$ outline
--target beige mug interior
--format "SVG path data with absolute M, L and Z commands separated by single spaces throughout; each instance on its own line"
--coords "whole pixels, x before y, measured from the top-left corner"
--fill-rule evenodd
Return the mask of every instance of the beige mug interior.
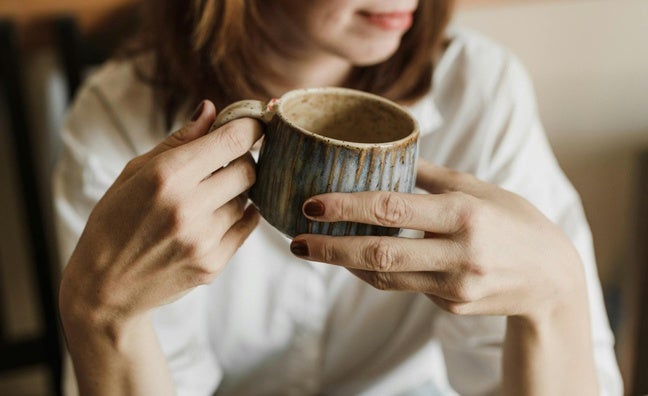
M 329 138 L 347 142 L 377 144 L 397 141 L 407 137 L 417 129 L 415 123 L 405 110 L 386 100 L 369 94 L 358 95 L 343 89 L 323 89 L 302 92 L 283 98 L 278 110 L 285 120 L 300 129 Z

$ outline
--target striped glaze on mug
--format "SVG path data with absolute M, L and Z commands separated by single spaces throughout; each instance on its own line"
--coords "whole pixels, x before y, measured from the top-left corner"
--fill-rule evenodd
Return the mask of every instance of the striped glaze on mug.
M 250 117 L 259 119 L 266 123 L 266 130 L 257 165 L 257 181 L 250 191 L 250 198 L 265 219 L 278 230 L 290 237 L 303 233 L 312 233 L 334 235 L 398 235 L 399 229 L 349 222 L 326 223 L 308 220 L 302 213 L 302 204 L 313 195 L 330 192 L 387 191 L 412 192 L 415 184 L 419 131 L 417 123 L 406 110 L 394 103 L 378 96 L 354 90 L 341 88 L 316 88 L 288 92 L 279 99 L 274 99 L 267 104 L 251 100 L 237 102 L 224 109 L 216 119 L 215 128 L 237 118 Z

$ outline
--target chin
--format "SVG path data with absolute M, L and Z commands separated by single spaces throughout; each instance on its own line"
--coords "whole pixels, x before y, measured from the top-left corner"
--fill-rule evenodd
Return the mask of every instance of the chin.
M 376 44 L 364 47 L 362 51 L 357 51 L 347 58 L 356 66 L 369 66 L 381 63 L 387 60 L 392 56 L 393 56 L 398 49 L 400 44 L 400 39 L 396 43 L 380 43 L 380 45 Z

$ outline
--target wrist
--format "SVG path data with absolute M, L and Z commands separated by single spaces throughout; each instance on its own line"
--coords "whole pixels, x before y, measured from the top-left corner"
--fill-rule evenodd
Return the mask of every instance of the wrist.
M 580 277 L 576 281 L 569 283 L 568 287 L 563 292 L 557 293 L 542 303 L 537 304 L 529 311 L 522 314 L 509 316 L 507 319 L 507 326 L 511 329 L 524 332 L 528 334 L 534 334 L 539 336 L 545 333 L 568 331 L 575 329 L 583 330 L 589 327 L 589 308 L 587 290 L 584 277 Z
M 148 327 L 152 326 L 148 311 L 136 316 L 127 317 L 116 314 L 108 309 L 89 302 L 89 298 L 84 297 L 78 287 L 70 287 L 68 278 L 64 275 L 60 288 L 59 299 L 59 309 L 62 327 L 68 341 L 77 340 L 82 340 L 84 344 L 106 347 L 116 350 L 127 350 L 132 338 L 137 334 L 142 333 Z
M 506 322 L 511 326 L 515 326 L 522 330 L 528 331 L 541 332 L 553 328 L 574 327 L 580 323 L 587 324 L 589 320 L 589 309 L 587 299 L 586 290 L 581 293 L 574 293 L 546 304 L 525 314 L 509 316 Z
M 556 264 L 547 268 L 551 277 L 545 278 L 542 284 L 536 285 L 535 301 L 527 305 L 527 309 L 511 321 L 522 321 L 533 326 L 541 326 L 546 323 L 574 319 L 583 315 L 588 316 L 588 294 L 584 268 L 578 252 L 570 241 L 565 235 L 561 233 L 562 245 L 556 244 L 553 257 L 546 258 Z
M 535 394 L 550 394 L 589 395 L 598 393 L 596 375 L 590 331 L 589 309 L 586 290 L 584 288 L 565 298 L 556 299 L 555 303 L 545 305 L 531 314 L 511 316 L 507 317 L 503 364 L 503 394 L 522 395 L 521 389 L 536 389 Z
M 145 313 L 127 320 L 119 319 L 107 319 L 104 314 L 100 314 L 80 304 L 67 305 L 62 303 L 62 322 L 68 349 L 75 371 L 80 394 L 106 395 L 125 394 L 160 395 L 173 394 L 173 384 L 153 326 L 150 313 Z

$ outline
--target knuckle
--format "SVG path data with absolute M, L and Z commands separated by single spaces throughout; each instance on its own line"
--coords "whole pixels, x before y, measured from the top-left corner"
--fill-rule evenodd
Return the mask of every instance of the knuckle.
M 468 315 L 474 313 L 470 304 L 465 302 L 459 302 L 450 300 L 434 295 L 426 295 L 438 306 L 443 310 L 452 314 L 457 315 Z
M 187 257 L 192 260 L 196 261 L 198 266 L 208 269 L 207 263 L 202 262 L 208 255 L 209 251 L 209 247 L 206 243 L 200 242 L 200 239 L 194 241 L 189 240 L 185 248 Z
M 366 252 L 366 260 L 369 267 L 375 271 L 384 272 L 388 272 L 396 266 L 396 257 L 398 257 L 396 246 L 391 243 L 387 238 L 378 238 L 376 241 L 369 245 Z
M 167 212 L 168 230 L 174 235 L 175 239 L 183 243 L 191 241 L 189 234 L 189 220 L 187 212 L 179 205 L 175 203 L 170 203 Z
M 115 291 L 120 289 L 112 282 L 102 282 L 96 287 L 95 298 L 95 304 L 106 307 L 114 307 L 120 305 L 119 298 L 120 294 Z
M 472 185 L 475 181 L 475 177 L 471 174 L 454 170 L 449 170 L 449 179 L 451 180 L 451 184 L 457 189 L 461 190 L 466 186 Z
M 447 301 L 442 308 L 444 308 L 446 311 L 455 315 L 466 315 L 470 314 L 470 307 L 468 303 L 463 302 Z
M 187 137 L 189 134 L 190 130 L 188 125 L 186 125 L 181 128 L 177 130 L 170 135 L 167 140 L 169 146 L 174 147 L 186 142 L 188 140 Z
M 210 238 L 198 236 L 193 229 L 188 219 L 184 216 L 178 215 L 172 222 L 169 228 L 172 233 L 171 241 L 173 250 L 180 258 L 191 262 L 200 264 L 210 253 L 212 244 Z
M 172 181 L 174 172 L 171 166 L 161 158 L 155 158 L 150 164 L 147 175 L 148 181 L 153 189 L 153 190 L 158 197 L 167 195 L 173 184 Z
M 453 223 L 459 225 L 460 228 L 464 230 L 472 230 L 474 227 L 474 223 L 477 212 L 477 206 L 474 197 L 461 191 L 452 192 L 451 206 L 448 212 L 454 214 L 454 219 L 451 220 Z
M 465 264 L 465 271 L 472 276 L 483 277 L 486 275 L 487 271 L 487 266 L 482 263 L 481 261 L 477 260 L 472 260 Z
M 215 278 L 216 278 L 218 274 L 211 273 L 205 272 L 204 272 L 197 274 L 194 278 L 193 283 L 196 285 L 207 285 L 213 282 Z
M 374 213 L 377 221 L 381 224 L 387 226 L 396 226 L 402 224 L 411 218 L 412 212 L 411 206 L 409 204 L 403 197 L 397 194 L 385 192 L 381 192 L 378 196 L 375 203 Z
M 197 265 L 194 269 L 192 278 L 195 284 L 204 285 L 211 283 L 221 272 L 221 266 L 216 263 L 212 262 L 208 262 L 204 260 Z
M 240 167 L 240 172 L 241 176 L 244 181 L 246 186 L 250 186 L 254 184 L 256 180 L 256 168 L 254 162 L 251 160 L 243 160 Z
M 379 290 L 393 290 L 393 283 L 391 277 L 389 273 L 379 272 L 373 272 L 369 274 L 369 278 L 368 282 L 375 288 Z
M 229 203 L 232 213 L 233 211 L 234 220 L 236 221 L 240 220 L 243 216 L 246 207 L 247 199 L 244 195 L 238 195 Z
M 461 280 L 460 281 L 454 282 L 453 286 L 451 290 L 451 293 L 456 300 L 463 303 L 475 301 L 476 299 L 475 293 L 473 293 L 473 290 L 465 281 Z
M 137 171 L 142 167 L 145 162 L 145 158 L 142 156 L 136 156 L 128 161 L 124 168 L 125 171 L 129 173 L 133 173 Z
M 246 144 L 242 137 L 243 134 L 239 133 L 239 128 L 237 128 L 235 121 L 230 123 L 226 124 L 222 127 L 223 129 L 221 135 L 221 143 L 225 148 L 228 152 L 232 153 L 236 157 L 237 157 L 248 151 L 249 147 L 248 148 Z
M 325 262 L 332 263 L 337 263 L 338 261 L 338 253 L 336 249 L 332 244 L 328 243 L 324 243 L 321 251 L 322 257 Z
M 358 217 L 356 214 L 356 209 L 353 204 L 348 201 L 345 196 L 340 196 L 339 199 L 334 199 L 327 203 L 327 215 L 331 216 L 332 215 L 337 218 L 342 219 L 352 219 Z
M 176 260 L 180 260 L 193 255 L 194 251 L 190 240 L 187 236 L 182 234 L 179 232 L 174 230 L 173 235 L 170 242 L 171 249 L 176 257 Z
M 464 256 L 459 265 L 459 269 L 464 276 L 469 276 L 481 278 L 487 275 L 488 268 L 486 256 L 481 247 L 480 244 L 472 241 L 473 236 L 468 236 L 469 241 L 466 241 L 463 251 Z

